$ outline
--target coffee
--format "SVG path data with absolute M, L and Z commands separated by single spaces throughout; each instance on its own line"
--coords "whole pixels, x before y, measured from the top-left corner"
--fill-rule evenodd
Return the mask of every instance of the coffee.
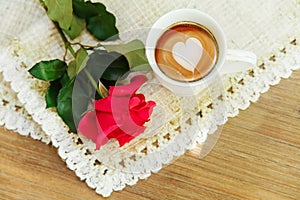
M 186 81 L 192 82 L 199 80 L 206 76 L 214 67 L 217 61 L 218 57 L 218 45 L 213 35 L 204 27 L 198 24 L 191 22 L 183 22 L 174 25 L 167 29 L 161 36 L 157 42 L 155 52 L 155 56 L 156 62 L 163 73 L 174 80 L 187 82 Z

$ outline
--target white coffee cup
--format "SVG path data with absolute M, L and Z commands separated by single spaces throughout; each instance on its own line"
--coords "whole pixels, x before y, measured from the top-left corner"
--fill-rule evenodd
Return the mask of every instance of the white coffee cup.
M 231 50 L 227 49 L 226 37 L 220 25 L 210 16 L 198 10 L 192 9 L 178 9 L 170 12 L 164 15 L 155 22 L 149 31 L 146 43 L 146 55 L 149 63 L 156 76 L 162 84 L 176 94 L 182 96 L 188 96 L 197 94 L 202 90 L 217 77 L 217 75 L 228 73 L 233 73 L 247 70 L 254 67 L 257 61 L 256 55 L 252 52 L 240 50 Z M 181 22 L 189 22 L 198 24 L 208 29 L 214 37 L 218 45 L 218 57 L 214 67 L 206 76 L 198 80 L 191 82 L 184 82 L 173 79 L 161 71 L 156 61 L 155 55 L 155 51 L 157 43 L 162 34 L 174 25 L 175 25 Z

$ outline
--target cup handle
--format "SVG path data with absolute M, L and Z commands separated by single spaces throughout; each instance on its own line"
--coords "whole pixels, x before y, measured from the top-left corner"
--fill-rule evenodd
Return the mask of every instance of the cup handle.
M 241 50 L 233 50 L 229 49 L 226 53 L 226 60 L 220 71 L 221 74 L 225 74 L 232 73 L 241 72 L 255 67 L 257 62 L 257 58 L 255 54 L 253 52 Z

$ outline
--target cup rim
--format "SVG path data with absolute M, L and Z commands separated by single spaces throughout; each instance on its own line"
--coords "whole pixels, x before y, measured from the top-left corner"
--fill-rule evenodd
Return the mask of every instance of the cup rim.
M 151 27 L 146 40 L 146 44 L 145 48 L 148 61 L 152 69 L 159 78 L 171 85 L 178 86 L 187 86 L 187 85 L 192 87 L 201 85 L 210 81 L 220 70 L 225 61 L 226 50 L 227 48 L 227 43 L 224 31 L 214 18 L 207 14 L 199 10 L 193 9 L 178 9 L 169 12 L 160 17 Z M 162 72 L 158 66 L 155 59 L 155 50 L 157 42 L 160 37 L 166 30 L 166 29 L 174 24 L 181 22 L 189 22 L 187 21 L 200 24 L 207 28 L 214 36 L 219 46 L 218 58 L 216 62 L 215 67 L 204 77 L 198 80 L 189 82 L 190 81 L 184 82 L 175 80 L 171 78 Z M 197 19 L 199 21 L 194 21 L 193 19 Z

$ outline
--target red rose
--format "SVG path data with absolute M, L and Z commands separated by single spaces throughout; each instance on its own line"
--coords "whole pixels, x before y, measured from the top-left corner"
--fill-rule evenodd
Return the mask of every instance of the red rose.
M 147 81 L 146 77 L 142 75 L 138 75 L 131 79 L 131 83 L 127 85 L 115 86 L 110 87 L 108 97 L 95 101 L 94 106 L 95 110 L 88 112 L 81 120 L 79 124 L 78 129 L 82 134 L 91 139 L 96 143 L 96 149 L 98 149 L 112 138 L 116 138 L 121 146 L 128 142 L 129 142 L 145 130 L 144 123 L 149 121 L 149 118 L 155 105 L 155 102 L 151 101 L 146 102 L 144 94 L 137 94 L 135 93 L 141 85 Z

